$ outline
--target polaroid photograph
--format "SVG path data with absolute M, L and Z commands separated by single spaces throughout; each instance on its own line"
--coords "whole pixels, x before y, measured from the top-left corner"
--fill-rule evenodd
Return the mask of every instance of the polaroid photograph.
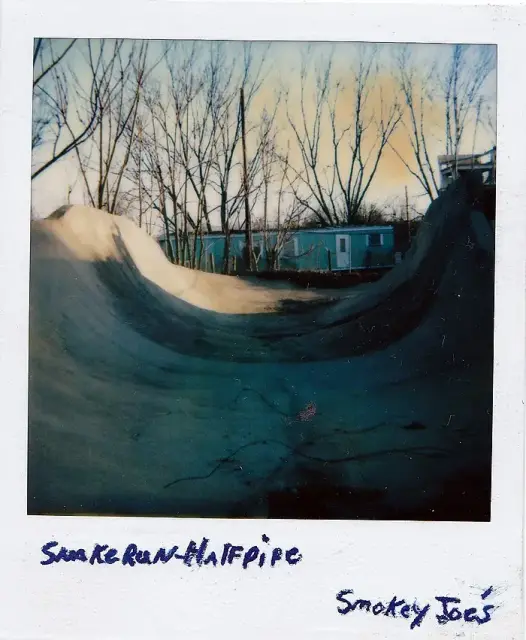
M 81 20 L 77 4 L 6 2 L 2 38 L 2 183 L 6 213 L 1 270 L 4 300 L 2 369 L 7 440 L 4 475 L 9 556 L 3 585 L 0 637 L 73 638 L 269 637 L 517 639 L 521 637 L 525 344 L 525 221 L 523 213 L 526 127 L 521 116 L 526 95 L 515 74 L 524 50 L 524 11 L 508 7 L 387 5 L 133 2 L 128 13 L 98 1 Z

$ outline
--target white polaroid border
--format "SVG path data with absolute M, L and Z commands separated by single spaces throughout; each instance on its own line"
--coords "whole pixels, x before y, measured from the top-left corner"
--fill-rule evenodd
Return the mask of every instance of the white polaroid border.
M 526 92 L 521 69 L 526 57 L 525 10 L 511 7 L 385 5 L 241 3 L 179 3 L 166 0 L 137 0 L 127 2 L 54 0 L 4 0 L 2 4 L 0 101 L 0 183 L 2 227 L 0 234 L 0 353 L 2 456 L 0 479 L 3 502 L 0 614 L 0 638 L 291 638 L 444 638 L 511 639 L 520 638 L 521 604 L 525 361 L 526 153 Z M 254 521 L 141 518 L 27 517 L 26 512 L 28 329 L 31 96 L 32 84 L 32 39 L 36 37 L 88 37 L 407 41 L 496 43 L 498 47 L 498 164 L 495 366 L 492 523 Z M 121 549 L 131 542 L 150 549 L 205 536 L 220 544 L 227 542 L 248 546 L 259 542 L 265 533 L 275 545 L 299 548 L 304 558 L 298 565 L 251 571 L 235 567 L 190 569 L 179 564 L 130 567 L 65 563 L 50 568 L 41 566 L 41 546 L 50 539 L 74 549 L 104 542 Z M 407 621 L 363 615 L 342 616 L 337 613 L 336 592 L 353 587 L 359 597 L 387 599 L 394 595 L 429 603 L 438 595 L 458 595 L 466 606 L 490 585 L 498 608 L 491 623 L 475 628 L 453 622 L 441 628 L 432 622 L 410 632 Z

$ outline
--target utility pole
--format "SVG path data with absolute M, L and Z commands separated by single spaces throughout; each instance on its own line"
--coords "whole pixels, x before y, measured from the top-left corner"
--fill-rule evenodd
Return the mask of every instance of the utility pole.
M 243 87 L 240 88 L 240 110 L 242 141 L 243 165 L 243 183 L 245 214 L 245 247 L 248 257 L 248 267 L 251 272 L 254 267 L 254 260 L 252 242 L 252 236 L 251 219 L 249 206 L 248 187 L 247 162 L 246 153 L 245 109 L 244 92 Z
M 411 244 L 411 229 L 409 217 L 409 210 L 408 193 L 407 186 L 405 186 L 405 197 L 406 219 L 407 224 L 408 244 L 408 249 L 410 248 Z

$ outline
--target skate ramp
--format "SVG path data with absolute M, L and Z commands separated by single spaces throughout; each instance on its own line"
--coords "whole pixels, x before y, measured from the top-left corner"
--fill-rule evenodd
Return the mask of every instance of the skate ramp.
M 169 264 L 157 243 L 128 220 L 85 207 L 63 208 L 46 220 L 32 223 L 31 247 L 28 512 L 53 513 L 283 517 L 406 517 L 427 513 L 430 518 L 455 519 L 454 507 L 443 506 L 444 492 L 468 485 L 466 501 L 484 503 L 489 493 L 492 391 L 493 265 L 491 233 L 471 206 L 472 197 L 466 185 L 456 184 L 431 205 L 407 259 L 377 282 L 331 293 L 257 284 L 247 279 L 198 272 Z M 302 412 L 309 405 L 316 409 L 304 420 Z M 464 503 L 456 509 L 469 518 Z M 488 516 L 479 509 L 474 520 Z

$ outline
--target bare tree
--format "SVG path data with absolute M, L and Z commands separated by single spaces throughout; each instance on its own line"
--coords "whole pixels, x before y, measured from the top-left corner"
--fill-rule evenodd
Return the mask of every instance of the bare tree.
M 262 185 L 263 191 L 263 211 L 262 230 L 267 231 L 269 227 L 269 218 L 268 214 L 269 194 L 270 189 L 275 173 L 275 168 L 279 160 L 279 156 L 277 148 L 277 133 L 272 125 L 272 121 L 265 109 L 262 115 L 260 138 L 261 162 Z M 280 195 L 283 190 L 283 184 L 286 177 L 288 158 L 287 154 L 285 165 L 280 186 Z M 269 247 L 265 237 L 265 248 L 268 254 Z M 278 199 L 278 210 L 277 214 L 279 219 L 279 196 Z
M 219 80 L 223 62 L 222 57 L 216 52 L 214 44 L 194 43 L 182 51 L 178 43 L 167 48 L 167 59 L 171 80 L 170 93 L 171 109 L 169 118 L 164 117 L 162 126 L 165 134 L 170 181 L 169 189 L 175 219 L 181 213 L 181 244 L 184 263 L 188 255 L 192 268 L 200 266 L 203 256 L 203 231 L 211 232 L 211 174 L 214 161 L 214 147 L 219 126 L 216 114 L 221 97 Z
M 430 151 L 430 140 L 437 134 L 433 130 L 431 122 L 435 105 L 432 88 L 433 81 L 436 70 L 433 66 L 424 75 L 413 61 L 410 45 L 404 45 L 400 48 L 397 58 L 397 81 L 406 109 L 402 123 L 408 137 L 413 154 L 413 159 L 402 156 L 393 145 L 390 145 L 393 150 L 409 172 L 420 184 L 424 192 L 432 202 L 437 196 L 439 191 L 439 185 Z
M 91 87 L 89 101 L 95 115 L 89 137 L 90 143 L 82 150 L 79 145 L 74 147 L 79 169 L 84 185 L 87 201 L 93 206 L 115 213 L 120 199 L 135 136 L 138 113 L 144 79 L 148 71 L 146 63 L 148 45 L 144 42 L 133 43 L 127 52 L 124 40 L 94 42 L 88 39 L 85 44 L 84 57 L 86 68 L 80 81 L 76 75 L 70 85 L 79 96 L 85 95 L 86 82 Z M 86 117 L 80 108 L 77 113 L 81 121 Z
M 482 111 L 481 115 L 482 123 L 484 129 L 489 132 L 491 139 L 491 146 L 496 147 L 497 138 L 496 119 L 496 106 L 493 101 L 489 101 L 482 105 Z
M 305 208 L 298 200 L 287 185 L 288 176 L 287 174 L 289 167 L 287 161 L 281 165 L 282 173 L 276 197 L 277 215 L 274 225 L 267 220 L 264 234 L 265 250 L 267 258 L 267 266 L 270 271 L 274 271 L 279 269 L 280 259 L 289 242 L 293 237 L 294 232 L 301 226 L 302 218 L 305 212 Z
M 145 195 L 151 204 L 151 208 L 159 214 L 165 234 L 172 238 L 168 250 L 174 253 L 168 256 L 176 263 L 187 264 L 195 268 L 199 264 L 198 241 L 203 229 L 211 230 L 209 198 L 210 193 L 209 182 L 214 137 L 217 127 L 212 116 L 215 97 L 214 76 L 216 70 L 203 55 L 203 44 L 172 42 L 164 47 L 163 58 L 170 83 L 151 82 L 144 92 L 144 109 L 139 119 L 141 126 L 141 136 L 136 138 L 132 153 L 132 163 L 129 173 L 136 190 L 140 214 L 142 200 Z
M 194 42 L 189 50 L 181 52 L 179 43 L 168 46 L 166 56 L 171 79 L 170 98 L 172 104 L 171 121 L 165 118 L 163 128 L 167 141 L 167 148 L 171 144 L 174 159 L 182 170 L 183 186 L 182 193 L 184 202 L 178 203 L 174 200 L 175 190 L 173 181 L 175 166 L 170 165 L 171 191 L 175 216 L 180 208 L 183 214 L 183 225 L 186 231 L 189 223 L 193 228 L 195 233 L 204 222 L 207 231 L 211 231 L 209 204 L 209 181 L 212 159 L 212 151 L 217 129 L 217 124 L 213 117 L 214 103 L 216 99 L 216 84 L 220 66 L 219 61 L 212 56 L 201 55 L 203 46 Z M 188 210 L 189 189 L 195 199 L 196 208 L 194 221 Z
M 149 70 L 147 66 L 148 43 L 144 41 L 132 43 L 127 51 L 126 41 L 122 40 L 108 41 L 103 39 L 98 46 L 88 39 L 87 46 L 87 60 L 91 83 L 95 88 L 97 100 L 97 116 L 95 130 L 89 150 L 86 154 L 81 154 L 79 148 L 75 149 L 79 167 L 84 183 L 88 201 L 92 206 L 115 213 L 125 173 L 130 159 L 136 131 L 137 118 L 144 80 Z
M 71 49 L 75 43 L 77 39 L 65 40 L 61 51 L 56 51 L 52 41 L 41 38 L 37 38 L 34 45 L 33 64 L 34 72 L 33 87 L 40 85 L 47 74 L 51 72 L 65 57 Z M 46 58 L 46 49 L 49 55 Z
M 300 203 L 319 219 L 320 223 L 331 225 L 352 222 L 360 208 L 373 181 L 386 146 L 401 118 L 401 108 L 397 101 L 387 104 L 380 86 L 377 106 L 373 102 L 373 95 L 380 73 L 377 47 L 361 44 L 356 62 L 351 72 L 351 86 L 346 88 L 341 81 L 335 80 L 331 58 L 315 67 L 315 72 L 313 96 L 308 92 L 310 51 L 303 57 L 300 74 L 300 106 L 301 118 L 299 123 L 288 109 L 288 119 L 304 165 L 295 172 L 301 186 L 294 192 Z M 352 91 L 353 112 L 343 116 L 339 107 L 343 90 Z M 314 104 L 314 115 L 309 117 L 309 104 Z M 331 149 L 331 158 L 324 158 L 325 149 Z
M 141 135 L 137 137 L 133 155 L 133 181 L 137 186 L 138 205 L 140 216 L 145 193 L 153 209 L 160 215 L 166 237 L 173 240 L 169 247 L 169 258 L 177 264 L 181 261 L 179 242 L 177 215 L 180 207 L 180 187 L 178 188 L 176 175 L 177 169 L 177 137 L 174 122 L 169 116 L 167 103 L 163 99 L 159 89 L 155 88 L 146 92 L 144 101 L 146 106 L 144 127 L 141 118 Z M 149 178 L 149 185 L 145 183 Z
M 138 114 L 136 124 L 136 136 L 131 148 L 130 161 L 125 173 L 126 187 L 125 197 L 129 204 L 127 215 L 136 221 L 139 227 L 144 227 L 149 234 L 153 231 L 154 220 L 159 212 L 157 207 L 158 201 L 158 195 L 155 187 L 156 183 L 154 164 L 152 160 L 152 145 L 147 111 Z
M 213 80 L 209 85 L 213 91 L 212 110 L 212 119 L 216 126 L 212 149 L 211 185 L 219 200 L 218 206 L 221 228 L 225 236 L 223 260 L 223 272 L 228 274 L 230 262 L 230 238 L 234 223 L 240 213 L 240 209 L 244 201 L 244 182 L 242 176 L 241 139 L 242 127 L 239 92 L 243 87 L 245 111 L 247 115 L 254 97 L 263 82 L 263 74 L 266 57 L 266 51 L 255 61 L 251 43 L 244 44 L 242 61 L 232 58 L 228 59 L 223 44 L 215 44 L 211 52 L 211 62 L 210 73 Z M 247 195 L 249 199 L 258 188 L 253 185 L 259 169 L 260 150 L 258 146 L 248 163 L 246 182 Z M 257 127 L 247 124 L 247 138 L 255 131 Z M 249 207 L 249 215 L 253 207 L 253 203 Z
M 162 143 L 162 130 L 156 117 L 155 108 L 157 104 L 155 95 L 148 95 L 144 101 L 150 110 L 148 113 L 150 117 L 148 133 L 146 134 L 141 117 L 139 121 L 141 134 L 137 138 L 132 153 L 134 162 L 130 171 L 130 180 L 136 185 L 137 197 L 139 208 L 139 215 L 143 215 L 144 199 L 149 203 L 148 209 L 157 213 L 160 219 L 166 242 L 168 259 L 172 262 L 179 263 L 180 260 L 175 221 L 169 210 L 167 202 L 169 195 L 169 188 L 167 184 L 167 175 L 166 151 Z M 171 244 L 174 237 L 175 243 Z
M 292 178 L 289 161 L 290 155 L 290 141 L 284 153 L 279 149 L 277 140 L 278 134 L 275 125 L 275 118 L 279 99 L 279 95 L 274 112 L 270 115 L 265 108 L 262 114 L 260 128 L 260 138 L 258 147 L 260 155 L 261 189 L 263 201 L 261 219 L 255 221 L 254 229 L 260 231 L 263 237 L 263 247 L 266 258 L 266 268 L 273 272 L 279 268 L 279 259 L 292 236 L 293 230 L 299 227 L 305 208 L 294 195 L 294 187 L 297 182 L 297 178 Z M 269 204 L 272 200 L 276 214 L 275 218 L 269 215 Z M 254 259 L 257 265 L 262 254 L 254 253 Z
M 397 57 L 397 80 L 406 108 L 406 117 L 403 122 L 413 153 L 413 159 L 404 158 L 393 146 L 394 151 L 410 173 L 420 184 L 430 200 L 436 199 L 439 191 L 439 184 L 430 150 L 441 140 L 445 147 L 445 153 L 453 158 L 453 175 L 457 175 L 457 160 L 463 147 L 470 150 L 474 156 L 478 132 L 481 125 L 492 125 L 491 119 L 484 120 L 487 105 L 484 93 L 484 86 L 488 77 L 495 67 L 495 53 L 491 47 L 475 45 L 453 45 L 446 65 L 440 65 L 436 60 L 424 74 L 412 57 L 410 45 L 403 45 Z M 433 123 L 439 108 L 444 112 L 444 129 L 442 134 Z M 472 134 L 471 145 L 466 138 L 468 131 Z
M 53 105 L 47 96 L 46 83 L 45 79 L 64 59 L 77 40 L 66 40 L 61 50 L 57 51 L 53 41 L 39 38 L 34 42 L 33 65 L 33 115 L 32 150 L 45 143 L 48 131 L 54 120 L 54 112 Z
M 156 210 L 160 212 L 165 227 L 169 227 L 169 231 L 174 242 L 174 261 L 196 267 L 200 259 L 198 255 L 198 240 L 204 229 L 211 231 L 209 198 L 210 194 L 209 177 L 213 160 L 212 151 L 217 125 L 213 117 L 214 102 L 216 98 L 216 77 L 219 70 L 213 58 L 207 56 L 204 47 L 209 48 L 209 44 L 172 42 L 165 46 L 163 56 L 170 82 L 167 86 L 154 85 L 146 93 L 145 100 L 148 124 L 145 136 L 149 138 L 148 168 L 155 176 L 157 198 L 152 198 Z
M 459 155 L 468 122 L 475 116 L 475 134 L 481 111 L 483 98 L 481 92 L 487 78 L 495 67 L 495 54 L 493 48 L 483 45 L 457 45 L 453 46 L 449 62 L 447 66 L 441 83 L 444 97 L 446 136 L 446 153 L 457 159 Z M 456 162 L 453 174 L 456 175 Z
M 96 125 L 98 102 L 96 86 L 92 85 L 80 91 L 75 90 L 76 78 L 72 69 L 65 64 L 68 54 L 79 49 L 79 43 L 76 39 L 66 41 L 60 46 L 57 41 L 45 39 L 37 39 L 34 46 L 33 63 L 34 74 L 33 85 L 33 125 L 32 134 L 33 166 L 31 178 L 35 179 L 74 150 L 80 148 L 92 135 Z
M 233 83 L 233 68 L 235 61 L 226 59 L 224 46 L 217 43 L 167 43 L 163 54 L 170 81 L 168 85 L 153 84 L 145 93 L 145 122 L 142 146 L 136 141 L 133 153 L 133 180 L 141 194 L 146 193 L 168 227 L 174 241 L 174 260 L 195 267 L 199 265 L 198 242 L 204 231 L 210 232 L 212 228 L 210 215 L 221 205 L 214 206 L 211 200 L 217 188 L 217 174 L 220 163 L 218 137 L 222 134 L 227 135 L 229 119 L 236 95 Z M 149 173 L 155 176 L 155 197 L 145 184 L 145 178 Z

